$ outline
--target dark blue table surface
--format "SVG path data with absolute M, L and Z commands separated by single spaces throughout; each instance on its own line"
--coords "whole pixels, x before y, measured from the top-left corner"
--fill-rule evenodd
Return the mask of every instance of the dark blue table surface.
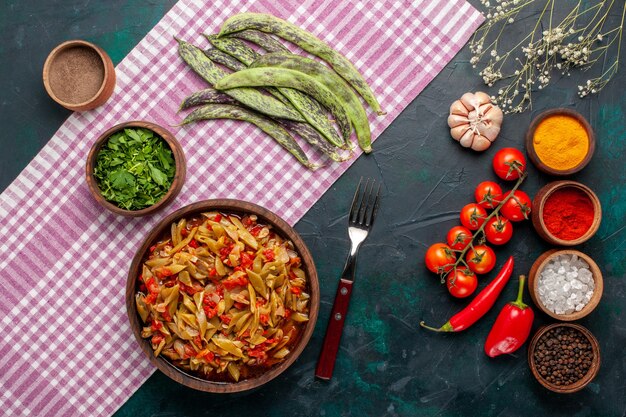
M 296 225 L 315 258 L 322 286 L 321 313 L 313 337 L 300 359 L 285 373 L 261 389 L 245 394 L 221 396 L 192 391 L 156 372 L 119 410 L 117 416 L 242 416 L 249 415 L 294 416 L 446 416 L 469 415 L 502 416 L 626 416 L 626 324 L 623 313 L 626 302 L 626 199 L 624 157 L 626 151 L 625 102 L 626 73 L 623 68 L 604 92 L 581 101 L 576 94 L 576 87 L 590 76 L 576 72 L 555 82 L 546 90 L 535 95 L 533 109 L 522 114 L 506 116 L 500 137 L 490 150 L 480 155 L 463 149 L 450 139 L 446 119 L 450 103 L 467 91 L 484 90 L 484 85 L 468 63 L 470 55 L 466 47 L 375 142 L 373 154 L 359 159 Z M 597 261 L 604 273 L 605 293 L 597 310 L 579 322 L 591 330 L 600 342 L 603 363 L 597 379 L 580 393 L 564 396 L 545 391 L 533 378 L 528 367 L 525 347 L 515 354 L 491 360 L 483 354 L 483 342 L 501 306 L 514 297 L 516 284 L 509 284 L 493 310 L 473 328 L 461 334 L 439 335 L 419 330 L 417 323 L 423 318 L 434 324 L 442 323 L 466 302 L 451 299 L 435 277 L 422 266 L 425 249 L 432 243 L 443 240 L 447 229 L 457 224 L 458 210 L 473 198 L 473 188 L 481 181 L 494 179 L 489 162 L 497 149 L 510 146 L 522 148 L 524 134 L 533 116 L 546 109 L 563 106 L 576 109 L 587 118 L 597 133 L 597 152 L 588 167 L 571 178 L 592 186 L 603 204 L 603 222 L 596 236 L 579 248 Z M 105 49 L 117 64 L 175 3 L 171 0 L 51 1 L 4 1 L 1 8 L 0 79 L 0 190 L 4 190 L 44 145 L 69 114 L 46 96 L 40 77 L 47 52 L 63 41 L 76 38 L 92 41 Z M 349 244 L 346 229 L 346 214 L 356 182 L 363 175 L 383 181 L 384 193 L 378 224 L 361 250 L 353 299 L 333 380 L 329 383 L 315 380 L 313 374 L 337 282 Z M 550 248 L 535 233 L 529 221 L 519 226 L 512 243 L 497 251 L 499 265 L 510 255 L 516 256 L 516 273 L 527 273 L 536 256 Z M 532 168 L 523 189 L 531 195 L 552 179 Z M 554 321 L 539 313 L 533 329 Z M 533 7 L 538 11 L 545 2 L 539 1 Z

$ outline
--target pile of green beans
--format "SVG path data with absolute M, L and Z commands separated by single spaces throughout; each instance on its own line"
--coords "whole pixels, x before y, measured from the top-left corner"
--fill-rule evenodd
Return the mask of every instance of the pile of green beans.
M 209 119 L 233 119 L 253 124 L 274 139 L 307 168 L 316 169 L 319 165 L 312 164 L 294 137 L 299 137 L 334 161 L 342 162 L 353 157 L 351 135 L 354 129 L 359 146 L 366 153 L 371 152 L 371 135 L 368 117 L 358 95 L 379 115 L 384 114 L 371 89 L 357 69 L 341 54 L 310 33 L 288 22 L 268 14 L 242 13 L 227 19 L 218 35 L 205 35 L 211 46 L 207 51 L 178 39 L 180 56 L 194 71 L 209 83 L 210 87 L 192 94 L 183 101 L 180 110 L 198 107 L 182 121 L 182 125 Z M 327 66 L 316 60 L 293 53 L 274 36 L 293 44 L 326 62 Z M 220 67 L 224 67 L 234 72 L 227 73 Z M 338 130 L 333 126 L 332 120 L 336 123 Z M 348 150 L 348 156 L 341 149 Z

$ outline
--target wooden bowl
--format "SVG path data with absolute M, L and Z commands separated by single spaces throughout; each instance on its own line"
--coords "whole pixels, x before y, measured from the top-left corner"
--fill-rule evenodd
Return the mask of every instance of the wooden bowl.
M 597 264 L 587 255 L 579 251 L 570 249 L 552 249 L 539 256 L 530 269 L 528 280 L 528 286 L 530 295 L 535 305 L 546 314 L 553 318 L 564 321 L 574 321 L 586 316 L 596 308 L 600 301 L 603 291 L 603 279 L 601 271 Z M 547 309 L 541 301 L 538 292 L 538 279 L 541 273 L 548 262 L 559 255 L 576 255 L 588 264 L 594 280 L 594 293 L 591 299 L 581 311 L 570 313 L 572 314 L 557 314 Z
M 585 118 L 579 113 L 573 110 L 566 108 L 557 108 L 545 111 L 536 116 L 531 123 L 527 131 L 525 140 L 527 153 L 530 159 L 539 170 L 547 174 L 558 176 L 565 176 L 573 174 L 583 169 L 589 162 L 594 154 L 596 141 L 594 132 L 592 128 Z M 589 147 L 586 155 L 582 161 L 575 167 L 565 170 L 558 170 L 547 165 L 540 160 L 534 148 L 533 139 L 535 132 L 539 124 L 546 118 L 555 115 L 564 115 L 572 117 L 579 121 L 583 126 L 587 133 L 589 141 Z
M 599 343 L 590 331 L 584 327 L 580 325 L 572 323 L 556 323 L 540 328 L 534 336 L 530 343 L 528 350 L 528 358 L 529 366 L 533 375 L 541 385 L 554 392 L 563 394 L 572 393 L 582 390 L 586 386 L 594 379 L 599 371 L 601 362 Z M 545 333 L 557 327 L 571 327 L 581 332 L 589 341 L 592 347 L 593 357 L 592 363 L 590 368 L 584 377 L 575 383 L 565 386 L 557 386 L 545 380 L 540 374 L 535 364 L 533 356 L 539 340 Z
M 88 155 L 86 165 L 86 180 L 90 191 L 97 202 L 105 208 L 119 215 L 133 217 L 138 217 L 152 214 L 166 207 L 179 193 L 186 177 L 186 160 L 181 146 L 172 133 L 158 125 L 145 121 L 131 121 L 116 125 L 101 134 L 91 148 Z M 175 161 L 176 171 L 170 188 L 163 198 L 153 205 L 140 210 L 125 210 L 106 200 L 101 193 L 93 173 L 98 153 L 100 149 L 109 138 L 113 134 L 127 127 L 144 128 L 153 131 L 166 141 L 172 152 Z
M 92 43 L 80 40 L 70 40 L 59 45 L 51 51 L 44 64 L 43 73 L 43 81 L 46 91 L 52 99 L 65 108 L 75 111 L 84 111 L 93 109 L 105 103 L 112 94 L 116 84 L 116 75 L 112 61 L 105 51 Z M 82 87 L 86 91 L 78 91 Z
M 562 180 L 549 183 L 540 189 L 536 194 L 533 200 L 531 212 L 531 218 L 534 228 L 540 236 L 549 243 L 560 246 L 573 246 L 581 244 L 591 238 L 597 231 L 600 225 L 602 217 L 602 211 L 600 201 L 594 192 L 588 187 L 578 182 L 567 180 Z M 544 222 L 544 209 L 545 203 L 551 194 L 558 189 L 569 188 L 575 188 L 585 193 L 592 203 L 594 211 L 594 218 L 591 225 L 585 234 L 576 239 L 570 240 L 561 239 L 550 233 Z
M 198 390 L 215 393 L 231 393 L 244 391 L 259 387 L 275 378 L 292 365 L 303 351 L 310 339 L 314 330 L 319 311 L 320 293 L 317 272 L 311 255 L 306 245 L 298 233 L 282 219 L 270 211 L 255 204 L 238 200 L 224 199 L 217 199 L 198 202 L 182 208 L 169 215 L 158 224 L 146 238 L 133 259 L 130 268 L 126 285 L 126 307 L 132 330 L 139 345 L 150 361 L 155 366 L 170 378 L 184 385 Z M 187 373 L 182 369 L 176 367 L 162 356 L 155 357 L 149 340 L 141 338 L 142 324 L 135 305 L 136 284 L 141 270 L 142 262 L 151 246 L 157 242 L 164 232 L 169 231 L 172 223 L 186 217 L 207 211 L 216 211 L 239 214 L 256 214 L 260 222 L 271 224 L 276 233 L 292 242 L 302 261 L 302 268 L 306 274 L 310 288 L 310 301 L 309 320 L 294 348 L 284 361 L 276 365 L 257 377 L 237 382 L 214 382 L 202 379 Z

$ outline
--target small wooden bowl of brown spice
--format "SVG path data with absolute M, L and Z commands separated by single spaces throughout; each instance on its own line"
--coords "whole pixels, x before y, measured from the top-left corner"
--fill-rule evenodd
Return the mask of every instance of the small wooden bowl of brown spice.
M 84 111 L 93 109 L 105 103 L 113 92 L 116 82 L 115 70 L 112 61 L 105 51 L 92 43 L 81 40 L 72 40 L 63 43 L 52 50 L 45 62 L 43 70 L 43 81 L 46 91 L 52 99 L 65 108 L 75 111 Z
M 590 331 L 581 325 L 570 323 L 556 323 L 540 328 L 536 333 L 530 343 L 528 351 L 528 362 L 533 375 L 541 385 L 554 392 L 566 394 L 580 391 L 594 379 L 599 371 L 601 361 L 599 343 Z

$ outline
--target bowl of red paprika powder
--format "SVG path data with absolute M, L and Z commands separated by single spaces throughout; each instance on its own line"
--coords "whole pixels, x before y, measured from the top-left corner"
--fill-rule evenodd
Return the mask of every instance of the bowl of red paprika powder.
M 531 214 L 533 226 L 539 235 L 550 244 L 562 246 L 574 246 L 589 240 L 598 230 L 602 218 L 600 201 L 594 192 L 589 187 L 574 181 L 564 180 L 549 183 L 538 191 L 533 201 Z

